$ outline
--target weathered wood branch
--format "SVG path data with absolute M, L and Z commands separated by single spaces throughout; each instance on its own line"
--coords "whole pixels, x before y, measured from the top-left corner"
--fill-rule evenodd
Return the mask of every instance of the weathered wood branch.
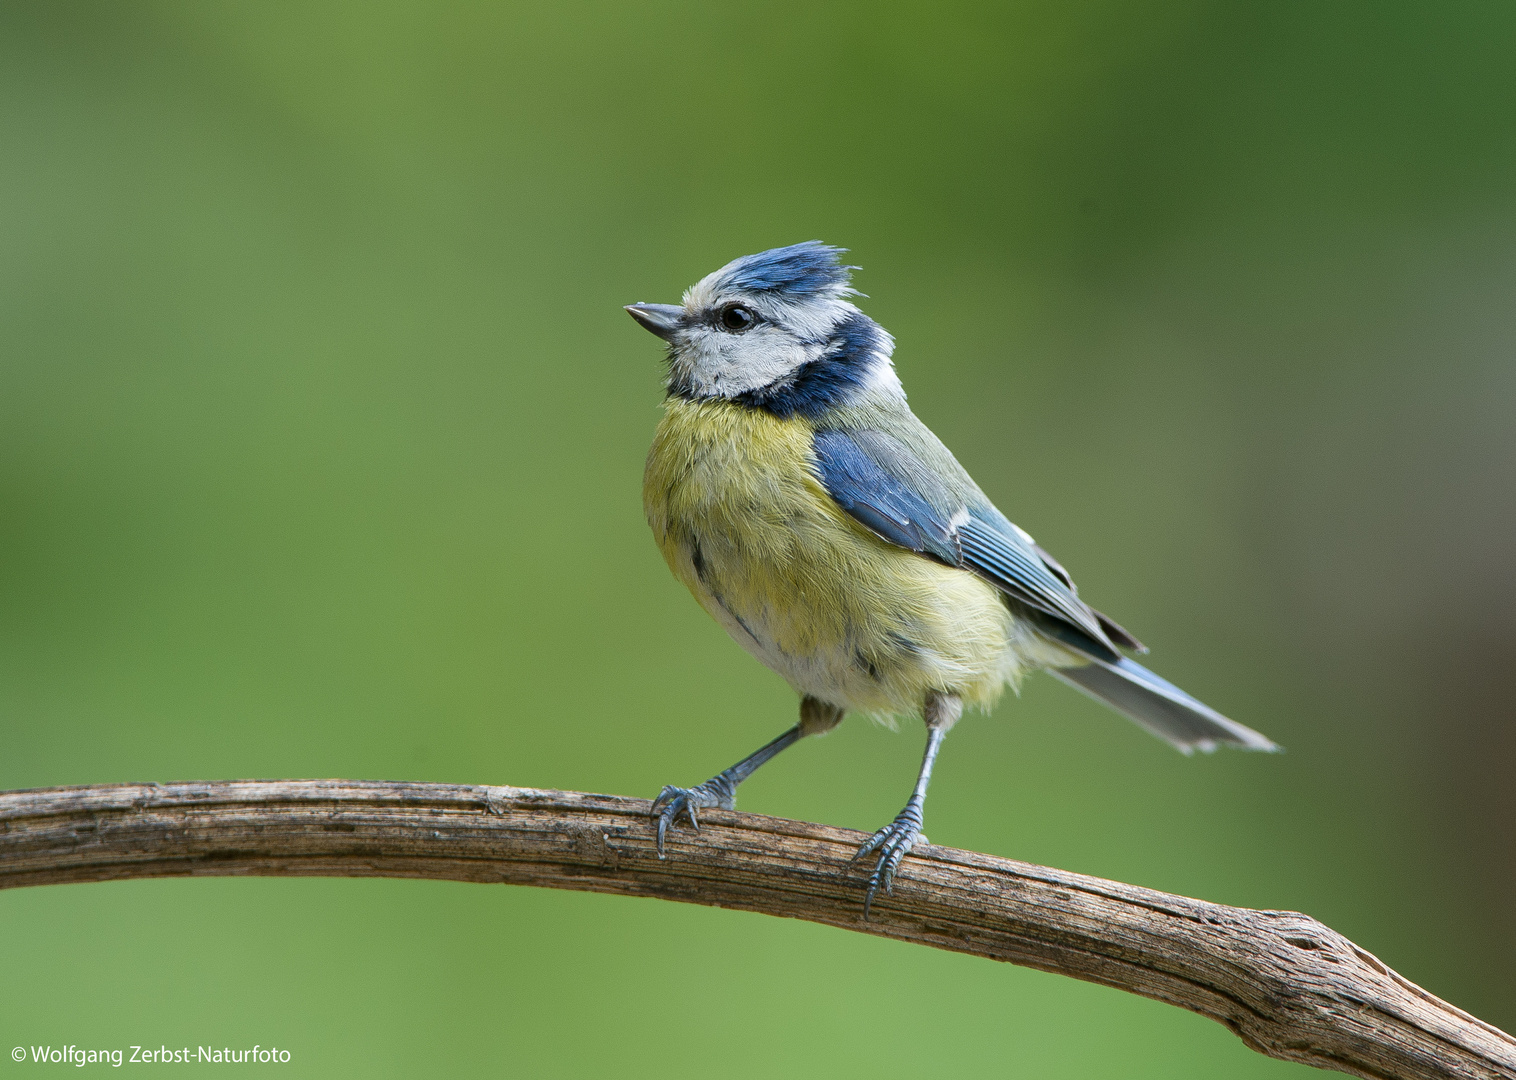
M 1005 961 L 1093 981 L 1190 1009 L 1225 1024 L 1254 1049 L 1270 1056 L 1377 1079 L 1516 1078 L 1516 1039 L 1418 988 L 1345 938 L 1304 914 L 1224 906 L 957 849 L 924 845 L 905 860 L 892 896 L 877 899 L 870 922 L 862 921 L 862 868 L 848 863 L 863 834 L 815 824 L 733 812 L 703 811 L 704 831 L 671 834 L 667 861 L 656 859 L 646 800 L 535 789 L 327 780 L 108 785 L 0 793 L 0 887 L 167 876 L 275 875 L 404 877 L 531 885 L 663 898 L 791 917 Z

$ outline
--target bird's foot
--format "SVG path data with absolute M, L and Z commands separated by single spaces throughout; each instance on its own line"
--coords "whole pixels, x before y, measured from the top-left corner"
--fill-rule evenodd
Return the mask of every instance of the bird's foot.
M 879 830 L 859 848 L 852 861 L 856 861 L 877 851 L 878 855 L 875 867 L 868 879 L 864 908 L 864 920 L 868 920 L 872 901 L 881 887 L 887 895 L 891 893 L 896 872 L 905 855 L 917 844 L 927 841 L 921 832 L 923 819 L 921 806 L 913 798 L 890 825 Z
M 664 858 L 665 837 L 669 827 L 677 825 L 680 818 L 687 818 L 691 826 L 698 832 L 700 828 L 697 810 L 710 808 L 735 809 L 735 786 L 723 776 L 719 775 L 690 789 L 667 785 L 651 804 L 651 815 L 657 819 L 656 832 L 657 854 L 660 859 Z

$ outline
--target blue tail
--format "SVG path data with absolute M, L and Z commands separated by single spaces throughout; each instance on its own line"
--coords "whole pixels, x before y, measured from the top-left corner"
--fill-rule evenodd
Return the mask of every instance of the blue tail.
M 1281 748 L 1261 734 L 1222 715 L 1150 671 L 1128 659 L 1122 658 L 1112 663 L 1096 659 L 1086 666 L 1053 670 L 1052 674 L 1091 697 L 1115 709 L 1186 754 L 1198 749 L 1209 753 L 1222 743 L 1259 751 L 1275 752 Z

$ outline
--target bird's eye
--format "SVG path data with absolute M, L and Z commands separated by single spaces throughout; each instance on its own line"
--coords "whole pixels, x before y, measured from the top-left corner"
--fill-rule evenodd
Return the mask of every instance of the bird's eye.
M 756 323 L 756 317 L 750 309 L 738 304 L 731 304 L 722 308 L 719 314 L 719 321 L 722 328 L 730 332 L 739 333 L 749 329 Z

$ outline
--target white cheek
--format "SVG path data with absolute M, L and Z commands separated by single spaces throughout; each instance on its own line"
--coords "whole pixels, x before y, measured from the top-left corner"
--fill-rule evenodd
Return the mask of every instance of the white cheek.
M 699 393 L 715 396 L 733 396 L 769 385 L 783 378 L 810 358 L 790 338 L 776 331 L 760 329 L 744 335 L 728 335 L 713 331 L 703 333 L 698 340 L 692 341 L 681 359 L 687 359 L 690 380 Z

